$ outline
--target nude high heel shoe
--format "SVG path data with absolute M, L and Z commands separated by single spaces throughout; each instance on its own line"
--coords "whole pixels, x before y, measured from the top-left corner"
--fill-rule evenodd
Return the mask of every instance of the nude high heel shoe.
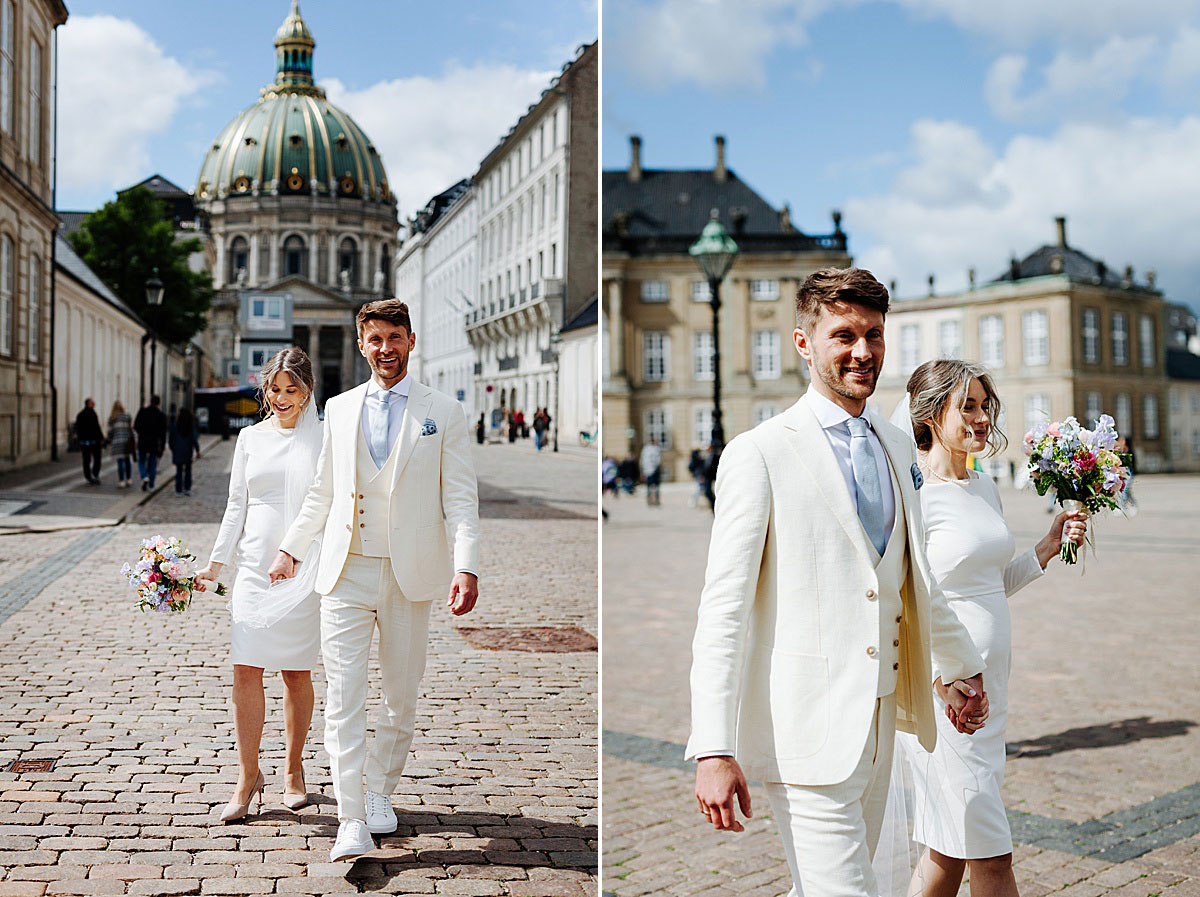
M 298 810 L 306 806 L 310 803 L 310 797 L 305 786 L 303 793 L 296 793 L 285 791 L 282 800 L 284 806 L 288 809 L 294 811 Z
M 257 810 L 261 809 L 265 780 L 261 772 L 260 772 L 246 803 L 241 804 L 235 803 L 231 800 L 225 807 L 220 816 L 220 822 L 229 823 L 243 819 L 248 815 L 250 804 L 257 797 Z

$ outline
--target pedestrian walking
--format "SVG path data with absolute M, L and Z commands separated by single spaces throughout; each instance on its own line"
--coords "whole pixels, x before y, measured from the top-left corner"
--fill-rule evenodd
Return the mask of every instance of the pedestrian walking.
M 528 438 L 528 428 L 523 410 L 517 410 L 514 415 L 514 422 L 516 426 L 517 435 L 522 438 Z
M 710 509 L 715 515 L 715 500 L 714 485 L 720 458 L 720 452 L 715 443 L 709 445 L 703 461 L 702 478 L 704 494 L 710 505 Z
M 134 429 L 136 436 L 138 465 L 144 491 L 154 488 L 157 471 L 158 459 L 162 457 L 166 447 L 168 428 L 167 418 L 161 409 L 161 397 L 152 395 L 149 405 L 140 409 L 134 420 Z
M 1131 440 L 1127 437 L 1120 437 L 1117 442 L 1116 451 L 1122 458 L 1129 472 L 1124 489 L 1118 497 L 1118 505 L 1121 511 L 1130 519 L 1138 514 L 1138 506 L 1132 491 L 1132 482 L 1135 474 L 1134 453 Z
M 190 496 L 192 483 L 192 465 L 193 457 L 200 458 L 200 452 L 197 429 L 194 417 L 189 409 L 183 408 L 179 412 L 171 429 L 170 442 L 172 461 L 175 466 L 175 491 L 177 496 Z
M 75 422 L 75 434 L 81 450 L 83 472 L 87 483 L 91 485 L 100 485 L 99 475 L 101 464 L 101 455 L 104 439 L 99 420 L 95 410 L 95 401 L 90 397 L 85 400 L 85 406 L 77 415 Z
M 637 485 L 640 479 L 639 463 L 636 456 L 630 455 L 629 457 L 620 462 L 618 469 L 618 477 L 621 486 L 627 493 L 631 495 L 635 494 Z
M 510 444 L 515 442 L 519 432 L 519 424 L 515 413 L 510 410 L 507 415 L 508 425 L 508 440 Z
M 700 498 L 705 494 L 704 475 L 704 459 L 699 449 L 693 449 L 689 459 L 688 470 L 693 479 L 696 488 L 689 499 L 689 507 L 694 508 L 698 506 Z
M 660 487 L 661 479 L 661 464 L 662 460 L 661 451 L 652 437 L 643 447 L 640 456 L 640 467 L 647 489 L 647 505 L 661 505 Z
M 543 437 L 543 446 L 547 445 L 551 440 L 552 424 L 552 418 L 548 411 L 548 407 L 544 407 L 542 412 L 544 428 Z
M 535 437 L 535 447 L 537 451 L 541 451 L 545 442 L 545 437 L 547 429 L 547 416 L 540 407 L 535 412 L 533 426 Z
M 113 405 L 108 422 L 108 441 L 111 453 L 116 460 L 118 479 L 118 488 L 129 488 L 132 483 L 132 468 L 133 458 L 136 453 L 136 446 L 131 417 L 118 399 Z
M 478 445 L 483 445 L 485 441 L 485 434 L 486 430 L 485 425 L 485 417 L 484 413 L 481 413 L 475 429 L 476 439 Z
M 619 494 L 618 481 L 618 464 L 614 458 L 607 456 L 603 459 L 602 466 L 602 492 L 607 493 L 611 492 L 615 499 Z

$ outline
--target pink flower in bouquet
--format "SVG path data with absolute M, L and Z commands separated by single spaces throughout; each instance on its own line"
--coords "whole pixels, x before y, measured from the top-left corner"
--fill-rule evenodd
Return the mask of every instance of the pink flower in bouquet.
M 1034 443 L 1034 435 L 1032 431 L 1030 431 L 1025 434 L 1024 438 L 1024 442 L 1027 447 L 1032 447 Z
M 1081 473 L 1086 473 L 1094 469 L 1097 465 L 1097 459 L 1095 455 L 1089 453 L 1077 455 L 1074 460 L 1074 465 L 1077 471 Z
M 1047 427 L 1047 434 L 1057 438 L 1062 435 L 1058 422 L 1054 422 Z
M 177 588 L 172 591 L 172 599 L 176 601 L 186 601 L 189 596 L 188 590 L 181 588 Z

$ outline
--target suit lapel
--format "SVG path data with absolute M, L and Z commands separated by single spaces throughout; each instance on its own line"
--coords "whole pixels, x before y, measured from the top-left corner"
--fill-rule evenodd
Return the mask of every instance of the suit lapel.
M 896 521 L 909 521 L 908 509 L 911 504 L 906 490 L 905 475 L 911 477 L 910 471 L 905 469 L 910 453 L 904 434 L 890 426 L 881 425 L 881 418 L 869 407 L 868 416 L 874 430 L 880 441 L 887 459 L 893 484 L 893 491 L 896 504 Z
M 787 442 L 819 490 L 830 509 L 852 542 L 871 567 L 875 566 L 877 556 L 870 545 L 846 485 L 844 477 L 827 437 L 814 414 L 805 401 L 801 398 L 787 411 L 784 426 L 788 431 Z
M 398 437 L 397 454 L 393 479 L 389 490 L 393 490 L 420 437 L 421 431 L 432 401 L 432 390 L 415 380 L 411 383 L 410 392 L 401 431 Z
M 363 383 L 348 394 L 346 402 L 348 418 L 345 425 L 337 429 L 334 437 L 340 440 L 341 457 L 347 459 L 350 481 L 357 487 L 356 477 L 357 471 L 357 443 L 361 433 L 363 408 L 367 393 L 367 384 Z

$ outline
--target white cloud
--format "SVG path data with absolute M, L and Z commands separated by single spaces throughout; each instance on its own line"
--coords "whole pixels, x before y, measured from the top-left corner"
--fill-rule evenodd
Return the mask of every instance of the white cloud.
M 1124 98 L 1134 80 L 1142 73 L 1158 47 L 1158 39 L 1148 36 L 1129 38 L 1117 36 L 1111 38 L 1088 53 L 1078 54 L 1070 50 L 1060 50 L 1042 71 L 1042 85 L 1020 96 L 1029 59 L 1020 55 L 1003 55 L 990 68 L 985 85 L 985 95 L 992 110 L 998 117 L 1010 121 L 1033 121 L 1083 116 L 1107 110 Z
M 1170 300 L 1193 302 L 1200 298 L 1200 259 L 1194 251 L 1195 209 L 1200 207 L 1200 171 L 1193 161 L 1200 142 L 1200 117 L 1190 116 L 1176 123 L 1142 118 L 1104 124 L 1069 123 L 1047 137 L 1016 136 L 995 156 L 976 151 L 972 160 L 949 172 L 958 187 L 942 190 L 930 188 L 947 170 L 947 150 L 930 137 L 936 134 L 951 135 L 951 144 L 970 148 L 983 142 L 970 129 L 952 122 L 919 122 L 912 128 L 916 160 L 885 194 L 855 198 L 844 204 L 846 228 L 856 242 L 867 247 L 856 260 L 885 280 L 897 278 L 901 297 L 921 294 L 928 274 L 936 273 L 939 293 L 965 286 L 967 268 L 975 266 L 982 281 L 1003 273 L 1010 253 L 1021 256 L 1055 239 L 1053 217 L 1068 216 L 1069 242 L 1117 270 L 1131 263 L 1140 274 L 1154 267 Z
M 473 175 L 483 158 L 548 87 L 555 72 L 526 70 L 506 65 L 475 65 L 466 67 L 452 63 L 439 77 L 417 76 L 380 82 L 360 90 L 350 90 L 335 78 L 322 81 L 330 100 L 348 112 L 367 133 L 381 153 L 392 191 L 396 194 L 402 216 L 409 216 L 432 197 L 463 177 Z
M 213 73 L 189 69 L 165 53 L 152 37 L 133 22 L 106 15 L 72 16 L 59 32 L 59 133 L 58 138 L 59 176 L 61 187 L 82 189 L 124 187 L 146 176 L 150 165 L 149 139 L 169 129 L 183 101 L 212 82 Z
M 1200 76 L 1200 28 L 1186 27 L 1179 31 L 1168 49 L 1163 65 L 1165 81 L 1170 85 L 1182 85 Z

